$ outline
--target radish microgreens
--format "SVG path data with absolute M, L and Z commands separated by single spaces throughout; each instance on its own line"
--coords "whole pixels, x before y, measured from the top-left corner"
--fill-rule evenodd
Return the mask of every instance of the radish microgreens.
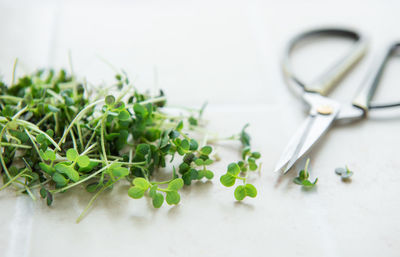
M 56 195 L 81 185 L 93 196 L 76 222 L 82 219 L 98 196 L 107 189 L 112 189 L 117 182 L 133 184 L 128 191 L 128 195 L 135 199 L 149 196 L 155 208 L 160 208 L 165 201 L 170 205 L 177 205 L 181 199 L 179 191 L 182 187 L 191 185 L 196 181 L 213 180 L 214 174 L 210 167 L 217 159 L 213 147 L 207 144 L 207 134 L 202 126 L 202 116 L 205 105 L 198 111 L 186 108 L 182 109 L 183 114 L 178 116 L 170 115 L 166 110 L 166 97 L 161 90 L 158 95 L 142 93 L 135 89 L 124 72 L 117 74 L 111 95 L 103 90 L 89 91 L 88 85 L 65 71 L 40 70 L 31 75 L 26 75 L 8 85 L 0 81 L 0 159 L 3 184 L 0 189 L 11 187 L 20 193 L 28 194 L 34 201 L 39 194 L 50 207 L 57 199 Z M 242 161 L 228 165 L 228 173 L 221 177 L 221 182 L 227 186 L 232 186 L 236 180 L 241 180 L 245 183 L 235 189 L 235 198 L 240 201 L 247 196 L 255 197 L 258 191 L 250 184 L 246 183 L 248 171 L 254 171 L 260 168 L 256 161 L 261 155 L 257 152 L 252 152 L 250 148 L 250 137 L 245 131 L 246 126 L 242 132 L 229 138 L 242 141 Z M 164 181 L 157 180 L 156 174 L 160 168 L 171 172 L 171 178 Z M 188 133 L 193 133 L 203 139 L 202 144 Z

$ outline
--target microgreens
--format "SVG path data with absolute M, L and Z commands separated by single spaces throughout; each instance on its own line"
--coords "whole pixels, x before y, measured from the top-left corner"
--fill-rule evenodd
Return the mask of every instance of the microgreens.
M 304 169 L 300 171 L 298 177 L 294 178 L 293 182 L 299 185 L 301 185 L 305 188 L 313 188 L 316 184 L 318 180 L 318 178 L 315 179 L 312 183 L 309 179 L 309 175 L 310 177 L 308 170 L 310 159 L 307 159 Z
M 341 167 L 339 167 L 335 169 L 335 173 L 341 176 L 342 180 L 351 180 L 349 179 L 353 176 L 354 172 L 350 170 L 349 169 L 346 165 L 345 168 Z
M 129 196 L 136 199 L 146 196 L 150 197 L 155 208 L 160 208 L 165 200 L 170 205 L 178 204 L 181 198 L 178 191 L 185 185 L 189 186 L 195 181 L 214 179 L 214 173 L 210 167 L 217 158 L 215 151 L 211 145 L 207 145 L 207 133 L 202 127 L 202 116 L 205 105 L 199 110 L 183 108 L 184 114 L 177 116 L 170 115 L 165 111 L 166 97 L 162 91 L 157 95 L 142 93 L 135 89 L 124 72 L 117 74 L 112 94 L 99 90 L 92 92 L 87 90 L 87 85 L 65 71 L 39 70 L 33 74 L 24 76 L 8 85 L 0 81 L 0 159 L 3 182 L 0 190 L 11 186 L 21 193 L 28 194 L 34 201 L 38 193 L 50 207 L 56 199 L 56 195 L 78 186 L 83 186 L 94 195 L 77 220 L 79 222 L 85 215 L 92 204 L 103 191 L 113 188 L 114 184 L 120 181 L 132 184 L 128 191 Z M 247 124 L 240 133 L 229 138 L 242 142 L 242 161 L 228 165 L 228 173 L 221 177 L 221 182 L 227 186 L 232 186 L 238 180 L 242 180 L 244 184 L 237 187 L 234 194 L 237 200 L 256 196 L 257 190 L 250 184 L 246 183 L 249 171 L 254 171 L 261 168 L 255 161 L 260 158 L 259 152 L 252 152 L 250 148 L 250 136 L 245 132 Z M 171 171 L 171 179 L 164 181 L 157 181 L 154 175 L 161 167 Z M 190 136 L 191 131 L 200 136 L 198 140 Z

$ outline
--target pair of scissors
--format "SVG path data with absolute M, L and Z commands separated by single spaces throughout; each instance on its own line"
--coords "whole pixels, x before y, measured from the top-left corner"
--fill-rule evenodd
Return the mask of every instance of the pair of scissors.
M 393 43 L 385 50 L 383 55 L 373 67 L 359 89 L 352 103 L 341 103 L 327 96 L 331 89 L 338 84 L 343 77 L 349 72 L 366 53 L 368 45 L 368 41 L 365 36 L 357 31 L 343 28 L 324 28 L 304 32 L 294 37 L 288 44 L 284 52 L 283 65 L 283 69 L 286 80 L 289 84 L 300 88 L 302 98 L 309 107 L 309 113 L 307 118 L 303 124 L 294 135 L 285 149 L 274 171 L 280 171 L 286 174 L 296 162 L 303 157 L 328 130 L 333 124 L 339 121 L 347 121 L 360 120 L 367 117 L 370 110 L 380 108 L 387 108 L 400 106 L 400 102 L 396 103 L 374 104 L 371 100 L 378 86 L 381 77 L 388 60 L 392 57 L 400 54 L 400 42 Z M 294 74 L 290 61 L 290 57 L 293 51 L 299 44 L 309 40 L 327 36 L 351 39 L 354 43 L 347 54 L 319 78 L 312 83 L 306 84 Z

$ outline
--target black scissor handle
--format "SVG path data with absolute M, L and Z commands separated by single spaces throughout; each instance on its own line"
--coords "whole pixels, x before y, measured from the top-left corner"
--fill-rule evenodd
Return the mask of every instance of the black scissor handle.
M 324 95 L 328 94 L 331 89 L 338 84 L 338 83 L 364 55 L 368 46 L 366 38 L 360 33 L 354 30 L 339 28 L 323 28 L 321 29 L 317 29 L 304 32 L 296 36 L 291 40 L 289 42 L 285 51 L 283 61 L 283 68 L 285 75 L 289 80 L 289 82 L 293 82 L 301 87 L 308 92 L 315 92 Z M 294 73 L 290 63 L 290 56 L 295 47 L 302 41 L 314 38 L 322 37 L 323 36 L 329 36 L 349 38 L 354 40 L 355 42 L 347 54 L 334 65 L 326 72 L 321 75 L 314 83 L 307 85 L 300 80 Z
M 375 104 L 371 103 L 371 100 L 378 86 L 383 73 L 385 69 L 387 63 L 390 58 L 400 54 L 400 42 L 396 42 L 391 45 L 385 51 L 383 55 L 380 60 L 376 64 L 368 74 L 364 82 L 361 86 L 359 91 L 353 101 L 353 105 L 363 109 L 366 114 L 369 109 L 383 108 L 387 108 L 391 107 L 400 106 L 400 102 L 395 103 Z

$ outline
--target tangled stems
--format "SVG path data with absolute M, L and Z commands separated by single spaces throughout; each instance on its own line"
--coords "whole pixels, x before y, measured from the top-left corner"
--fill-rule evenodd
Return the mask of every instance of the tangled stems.
M 184 186 L 189 186 L 195 181 L 214 179 L 214 173 L 209 167 L 217 160 L 212 146 L 198 143 L 189 133 L 203 134 L 203 142 L 207 141 L 207 134 L 200 121 L 204 107 L 197 111 L 188 109 L 178 116 L 168 115 L 165 107 L 167 98 L 162 91 L 156 96 L 140 92 L 133 87 L 124 73 L 117 74 L 113 92 L 120 92 L 117 97 L 98 92 L 94 95 L 89 95 L 85 86 L 63 70 L 57 72 L 40 70 L 32 75 L 28 75 L 20 78 L 9 86 L 0 81 L 0 148 L 2 152 L 0 159 L 3 181 L 0 191 L 12 185 L 17 192 L 27 194 L 35 201 L 38 190 L 41 197 L 46 200 L 47 205 L 52 205 L 56 195 L 82 185 L 93 196 L 77 221 L 81 220 L 101 193 L 119 183 L 132 183 L 127 195 L 135 199 L 145 197 L 151 198 L 154 208 L 160 208 L 164 202 L 170 205 L 178 204 L 180 200 L 179 190 Z M 250 151 L 250 138 L 244 128 L 240 134 L 228 138 L 242 141 L 242 160 L 228 167 L 228 171 L 234 178 L 244 182 L 244 186 L 238 186 L 235 192 L 236 199 L 241 200 L 246 196 L 254 197 L 257 193 L 255 188 L 246 182 L 248 171 L 253 171 L 257 169 L 256 159 L 260 157 L 259 153 Z M 171 178 L 164 181 L 156 181 L 153 176 L 159 169 L 170 167 Z M 239 176 L 238 169 L 244 176 Z

